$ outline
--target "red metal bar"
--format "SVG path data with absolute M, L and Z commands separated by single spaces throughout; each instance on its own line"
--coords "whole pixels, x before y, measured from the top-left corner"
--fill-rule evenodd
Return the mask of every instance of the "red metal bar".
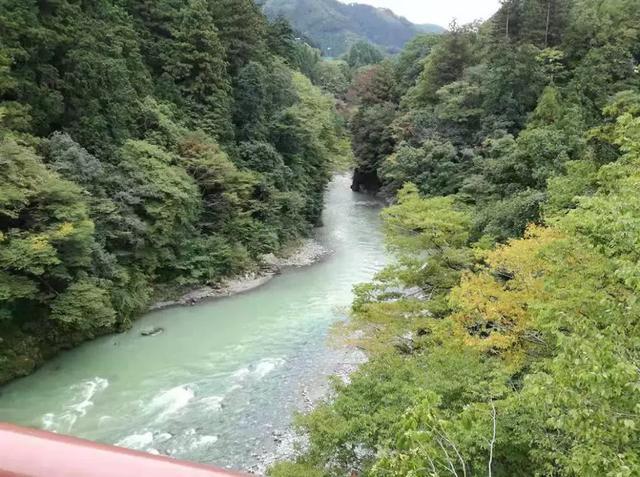
M 8 424 L 0 423 L 0 477 L 230 477 L 243 475 L 199 464 L 179 461 L 168 457 L 157 456 L 122 448 L 105 445 L 39 430 L 23 428 Z

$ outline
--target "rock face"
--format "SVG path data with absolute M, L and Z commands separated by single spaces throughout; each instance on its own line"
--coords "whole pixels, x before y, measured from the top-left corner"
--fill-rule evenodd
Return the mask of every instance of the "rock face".
M 363 171 L 357 168 L 353 172 L 353 179 L 351 189 L 355 192 L 362 192 L 377 193 L 380 189 L 382 185 L 376 171 Z

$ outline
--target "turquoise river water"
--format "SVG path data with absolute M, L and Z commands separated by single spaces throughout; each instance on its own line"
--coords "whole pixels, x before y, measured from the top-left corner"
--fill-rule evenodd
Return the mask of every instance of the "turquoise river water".
M 368 280 L 386 261 L 379 223 L 379 205 L 362 195 L 351 193 L 347 177 L 337 176 L 330 185 L 325 200 L 324 227 L 317 230 L 316 239 L 332 253 L 315 265 L 287 270 L 260 288 L 243 294 L 186 307 L 173 308 L 150 313 L 142 318 L 126 333 L 104 337 L 62 354 L 28 377 L 14 382 L 0 389 L 0 420 L 40 428 L 140 450 L 240 469 L 248 469 L 257 464 L 264 453 L 272 452 L 280 433 L 289 426 L 293 413 L 304 408 L 302 396 L 305 389 L 317 387 L 340 361 L 341 351 L 330 346 L 327 339 L 332 324 L 344 319 L 352 298 L 352 285 Z M 166 332 L 154 337 L 141 337 L 142 328 L 163 327 Z

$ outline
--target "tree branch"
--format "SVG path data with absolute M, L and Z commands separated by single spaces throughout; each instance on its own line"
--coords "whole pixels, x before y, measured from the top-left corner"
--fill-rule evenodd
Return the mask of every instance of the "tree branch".
M 496 440 L 496 426 L 497 422 L 496 415 L 496 409 L 494 404 L 492 400 L 491 404 L 492 410 L 492 415 L 493 429 L 492 438 L 490 442 L 490 448 L 488 468 L 488 477 L 492 477 L 492 473 L 493 455 L 494 447 Z

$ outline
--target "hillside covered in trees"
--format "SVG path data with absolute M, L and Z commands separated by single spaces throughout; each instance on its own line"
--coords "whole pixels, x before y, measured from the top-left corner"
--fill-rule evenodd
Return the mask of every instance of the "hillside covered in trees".
M 266 14 L 271 18 L 285 17 L 294 28 L 311 39 L 322 51 L 325 56 L 337 57 L 347 52 L 352 45 L 360 41 L 365 41 L 373 44 L 387 52 L 396 53 L 411 39 L 419 33 L 440 33 L 445 30 L 441 26 L 430 24 L 416 25 L 387 9 L 377 8 L 368 5 L 350 2 L 348 4 L 335 0 L 259 0 Z
M 346 95 L 356 103 L 350 122 L 357 165 L 353 189 L 383 192 L 395 202 L 383 212 L 388 246 L 397 261 L 357 290 L 352 319 L 346 332 L 371 358 L 347 383 L 335 382 L 335 399 L 298 418 L 300 430 L 310 438 L 298 460 L 274 466 L 273 477 L 412 476 L 640 476 L 640 9 L 637 0 L 505 0 L 496 16 L 482 25 L 453 26 L 446 35 L 417 37 L 398 56 L 358 69 Z
M 7 0 L 0 3 L 0 301 L 0 382 L 28 373 L 53 353 L 95 336 L 127 327 L 131 320 L 147 308 L 157 287 L 176 288 L 216 282 L 223 277 L 255 268 L 259 256 L 274 251 L 308 233 L 319 223 L 324 189 L 335 161 L 351 153 L 332 99 L 301 74 L 307 57 L 318 58 L 305 44 L 297 41 L 286 21 L 269 22 L 251 0 L 66 1 Z

